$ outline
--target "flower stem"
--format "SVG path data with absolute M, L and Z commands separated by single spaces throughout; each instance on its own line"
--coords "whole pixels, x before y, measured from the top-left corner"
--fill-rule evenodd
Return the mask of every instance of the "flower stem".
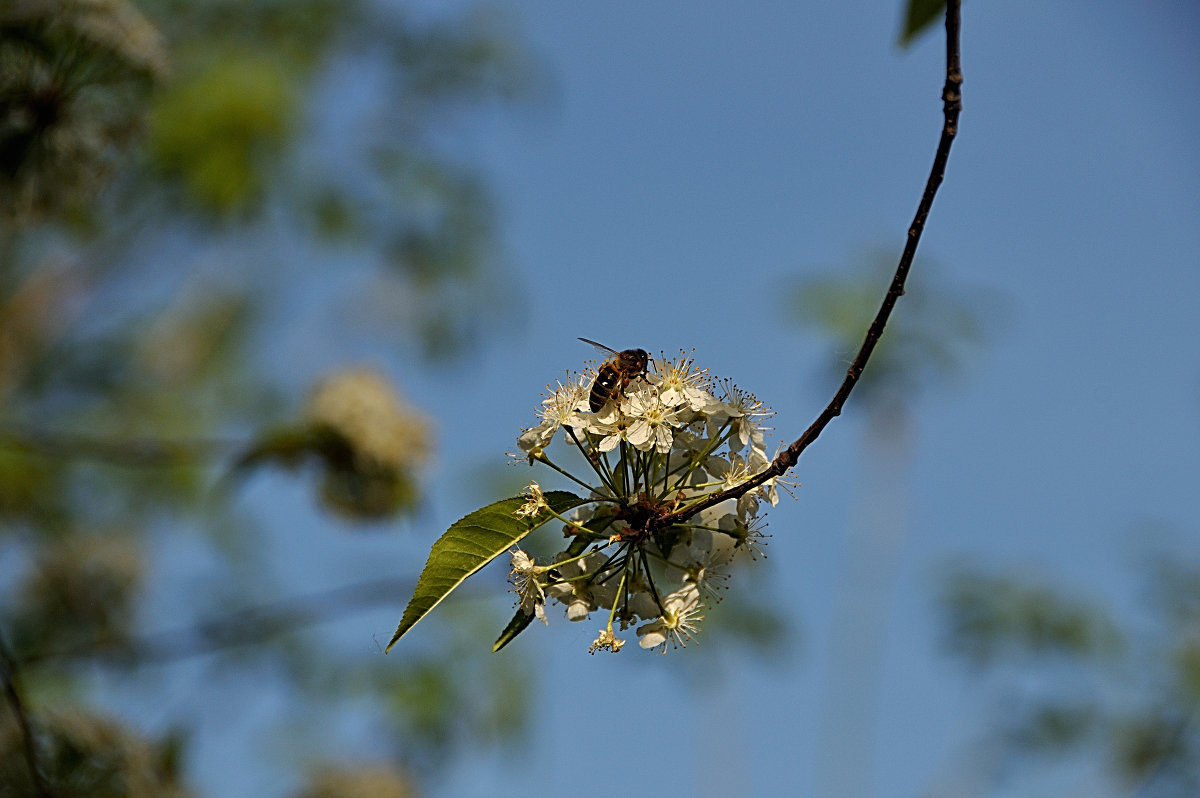
M 598 492 L 594 486 L 589 485 L 577 477 L 556 464 L 543 454 L 536 457 L 535 459 L 563 475 L 588 491 L 589 494 Z

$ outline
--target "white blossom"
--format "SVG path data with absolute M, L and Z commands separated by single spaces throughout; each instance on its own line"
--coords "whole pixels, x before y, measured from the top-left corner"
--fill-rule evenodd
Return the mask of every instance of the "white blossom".
M 746 482 L 769 467 L 762 421 L 771 413 L 758 399 L 727 381 L 715 382 L 687 356 L 656 362 L 646 375 L 627 375 L 600 410 L 591 413 L 589 400 L 594 371 L 559 382 L 542 401 L 536 426 L 523 431 L 517 444 L 529 459 L 566 473 L 552 444 L 559 429 L 568 428 L 559 445 L 578 450 L 566 463 L 582 463 L 591 473 L 573 474 L 584 500 L 559 527 L 568 542 L 548 566 L 537 567 L 526 555 L 514 552 L 512 577 L 524 608 L 544 620 L 547 599 L 563 604 L 568 620 L 581 621 L 599 613 L 608 623 L 590 649 L 618 651 L 624 643 L 614 635 L 614 627 L 635 628 L 641 649 L 685 646 L 696 633 L 706 607 L 719 601 L 730 580 L 728 568 L 738 556 L 756 556 L 763 542 L 761 505 L 777 501 L 777 477 L 746 491 Z M 539 520 L 547 507 L 538 483 L 530 483 L 518 515 Z M 692 513 L 688 508 L 726 490 L 737 494 Z
M 679 425 L 675 412 L 666 406 L 657 394 L 648 387 L 631 395 L 629 399 L 629 416 L 635 420 L 628 430 L 627 436 L 630 443 L 636 448 L 643 451 L 654 449 L 660 453 L 670 452 L 673 436 L 672 427 Z
M 621 442 L 628 440 L 630 421 L 627 416 L 618 416 L 613 423 L 598 422 L 593 425 L 594 433 L 602 436 L 597 446 L 598 450 L 604 454 L 615 450 Z
M 514 512 L 517 517 L 530 518 L 534 518 L 541 513 L 541 511 L 549 507 L 540 486 L 535 482 L 531 481 L 525 490 L 524 494 L 528 500 Z
M 538 579 L 540 570 L 536 567 L 534 559 L 519 549 L 515 548 L 510 551 L 511 557 L 510 579 L 518 596 L 519 605 L 526 615 L 534 614 L 543 624 L 548 624 L 545 613 L 545 593 Z
M 559 426 L 583 427 L 582 413 L 588 410 L 588 387 L 581 377 L 564 384 L 560 383 L 550 396 L 544 400 L 539 412 L 545 424 L 551 424 L 556 431 Z
M 518 438 L 518 447 L 525 455 L 512 455 L 516 458 L 527 458 L 530 464 L 543 457 L 545 447 L 549 445 L 557 428 L 552 423 L 544 422 L 534 427 L 525 429 Z
M 679 360 L 666 362 L 661 371 L 651 381 L 659 387 L 663 404 L 673 408 L 685 405 L 694 411 L 703 412 L 708 408 L 714 407 L 717 401 L 708 390 L 709 383 L 706 371 L 697 369 L 692 358 L 681 356 Z
M 702 608 L 699 589 L 694 585 L 687 585 L 663 598 L 662 615 L 655 620 L 639 627 L 636 631 L 639 638 L 639 646 L 645 649 L 661 648 L 664 654 L 668 641 L 677 646 L 686 646 L 686 642 L 698 631 L 697 623 L 704 618 L 699 613 Z

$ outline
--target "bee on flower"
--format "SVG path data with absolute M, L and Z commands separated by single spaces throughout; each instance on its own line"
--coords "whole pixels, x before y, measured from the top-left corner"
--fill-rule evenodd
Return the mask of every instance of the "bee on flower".
M 524 614 L 545 620 L 545 603 L 561 603 L 569 620 L 580 621 L 602 612 L 606 623 L 590 650 L 618 651 L 624 643 L 617 633 L 633 627 L 641 648 L 655 650 L 685 646 L 698 634 L 705 609 L 716 602 L 729 581 L 728 565 L 754 552 L 763 542 L 762 500 L 774 505 L 776 479 L 727 499 L 719 494 L 743 485 L 768 468 L 763 421 L 773 413 L 755 397 L 725 380 L 717 381 L 683 352 L 676 359 L 632 357 L 627 350 L 590 373 L 570 377 L 553 388 L 538 409 L 539 422 L 518 436 L 519 458 L 551 468 L 585 491 L 572 510 L 559 514 L 547 505 L 537 484 L 531 483 L 518 516 L 549 512 L 559 520 L 567 545 L 544 567 L 535 567 L 524 552 L 513 552 L 513 579 Z M 633 374 L 618 368 L 619 357 L 645 368 Z M 559 456 L 558 447 L 576 450 L 583 458 Z

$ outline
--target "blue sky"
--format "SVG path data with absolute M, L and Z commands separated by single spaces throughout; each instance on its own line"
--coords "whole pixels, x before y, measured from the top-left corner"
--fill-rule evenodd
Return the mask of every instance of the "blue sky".
M 594 626 L 556 618 L 517 641 L 540 662 L 532 737 L 516 757 L 472 756 L 433 796 L 513 796 L 565 788 L 579 794 L 729 795 L 802 794 L 871 783 L 874 796 L 926 795 L 966 767 L 972 742 L 989 729 L 989 707 L 966 672 L 940 650 L 934 603 L 946 563 L 959 560 L 1014 569 L 1093 597 L 1131 602 L 1148 552 L 1200 556 L 1194 485 L 1200 473 L 1200 268 L 1200 9 L 1188 2 L 971 2 L 963 21 L 964 108 L 960 133 L 920 251 L 947 284 L 985 289 L 1001 299 L 988 340 L 955 385 L 916 397 L 899 480 L 871 470 L 879 445 L 853 400 L 804 457 L 795 473 L 804 486 L 770 514 L 770 557 L 755 585 L 791 621 L 793 645 L 783 661 L 762 664 L 711 635 L 701 645 L 718 649 L 721 668 L 700 672 L 685 665 L 693 650 L 588 657 Z M 359 576 L 412 572 L 436 535 L 481 499 L 451 482 L 462 469 L 504 459 L 547 383 L 593 355 L 576 336 L 655 351 L 695 348 L 698 361 L 752 391 L 777 410 L 778 439 L 790 442 L 816 415 L 837 386 L 822 373 L 830 345 L 787 324 L 778 300 L 792 280 L 854 266 L 866 251 L 899 251 L 932 158 L 941 121 L 944 42 L 935 30 L 907 52 L 895 48 L 899 3 L 567 3 L 544 1 L 502 5 L 548 70 L 548 100 L 530 111 L 486 115 L 462 146 L 493 181 L 506 257 L 521 305 L 479 357 L 454 371 L 413 372 L 380 342 L 360 352 L 393 372 L 411 399 L 435 415 L 442 449 L 430 508 L 399 555 L 391 542 L 370 543 Z M 843 608 L 876 545 L 864 530 L 880 505 L 904 508 L 886 516 L 904 532 L 883 574 L 874 671 L 840 660 Z M 868 737 L 830 747 L 832 720 L 855 713 L 837 674 L 875 673 Z M 341 625 L 349 648 L 371 656 L 370 637 L 387 640 L 402 606 Z M 437 640 L 436 612 L 412 632 L 413 646 Z M 506 608 L 501 569 L 480 576 Z M 255 489 L 257 497 L 279 503 L 277 485 Z M 315 582 L 343 583 L 349 574 L 326 573 Z M 1145 522 L 1166 530 L 1147 537 Z
M 463 775 L 445 794 L 518 795 L 532 784 L 576 784 L 586 794 L 626 790 L 661 795 L 810 794 L 864 783 L 845 773 L 865 770 L 877 796 L 919 795 L 968 767 L 969 743 L 988 729 L 989 712 L 964 671 L 941 654 L 933 603 L 944 564 L 957 558 L 1016 569 L 1098 598 L 1134 594 L 1143 556 L 1156 548 L 1200 555 L 1194 505 L 1200 401 L 1200 268 L 1200 111 L 1200 15 L 1191 4 L 979 2 L 967 2 L 963 27 L 964 109 L 959 137 L 921 249 L 951 284 L 987 287 L 1006 298 L 987 345 L 954 388 L 917 398 L 905 485 L 908 527 L 889 580 L 872 736 L 830 749 L 830 719 L 855 709 L 838 705 L 833 675 L 853 666 L 835 659 L 839 590 L 858 572 L 846 535 L 883 499 L 862 454 L 871 449 L 853 401 L 800 463 L 798 499 L 771 512 L 770 592 L 793 622 L 798 644 L 784 665 L 764 666 L 734 655 L 719 684 L 702 688 L 682 670 L 685 650 L 662 656 L 587 657 L 592 631 L 561 622 L 528 633 L 546 658 L 534 740 L 502 779 L 489 761 Z M 472 455 L 488 440 L 500 451 L 528 418 L 538 387 L 585 356 L 574 336 L 667 351 L 695 347 L 700 360 L 775 406 L 780 437 L 790 441 L 814 417 L 836 386 L 818 381 L 827 345 L 786 325 L 776 299 L 791 278 L 847 267 L 867 249 L 900 250 L 940 129 L 943 44 L 936 30 L 907 53 L 893 47 L 899 8 L 877 3 L 569 4 L 514 3 L 517 25 L 551 67 L 556 99 L 545 113 L 498 125 L 479 146 L 500 193 L 505 235 L 527 304 L 520 344 L 489 357 L 477 379 L 509 422 L 457 430 Z M 1145 521 L 1166 521 L 1165 540 L 1140 536 Z

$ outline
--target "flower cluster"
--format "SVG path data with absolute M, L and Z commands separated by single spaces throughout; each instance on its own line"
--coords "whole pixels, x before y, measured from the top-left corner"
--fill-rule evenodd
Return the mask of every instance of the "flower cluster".
M 776 478 L 712 504 L 712 495 L 739 487 L 771 465 L 765 446 L 763 421 L 772 414 L 758 399 L 729 382 L 715 380 L 682 353 L 676 360 L 657 359 L 643 375 L 623 375 L 622 385 L 596 412 L 591 411 L 593 371 L 571 377 L 552 388 L 538 411 L 540 422 L 518 436 L 519 458 L 547 465 L 584 489 L 588 501 L 560 517 L 568 544 L 549 564 L 539 565 L 523 551 L 513 550 L 511 575 L 523 612 L 544 621 L 547 597 L 565 605 L 569 620 L 585 620 L 594 610 L 608 613 L 607 624 L 591 648 L 617 651 L 624 643 L 614 632 L 614 622 L 623 630 L 635 625 L 640 647 L 665 651 L 667 645 L 684 646 L 696 633 L 706 607 L 718 599 L 728 575 L 726 570 L 737 556 L 754 553 L 763 540 L 760 504 L 777 504 Z M 590 473 L 580 478 L 546 451 L 560 434 L 568 449 L 580 453 Z M 550 511 L 536 482 L 526 490 L 527 502 L 516 513 L 529 518 Z

